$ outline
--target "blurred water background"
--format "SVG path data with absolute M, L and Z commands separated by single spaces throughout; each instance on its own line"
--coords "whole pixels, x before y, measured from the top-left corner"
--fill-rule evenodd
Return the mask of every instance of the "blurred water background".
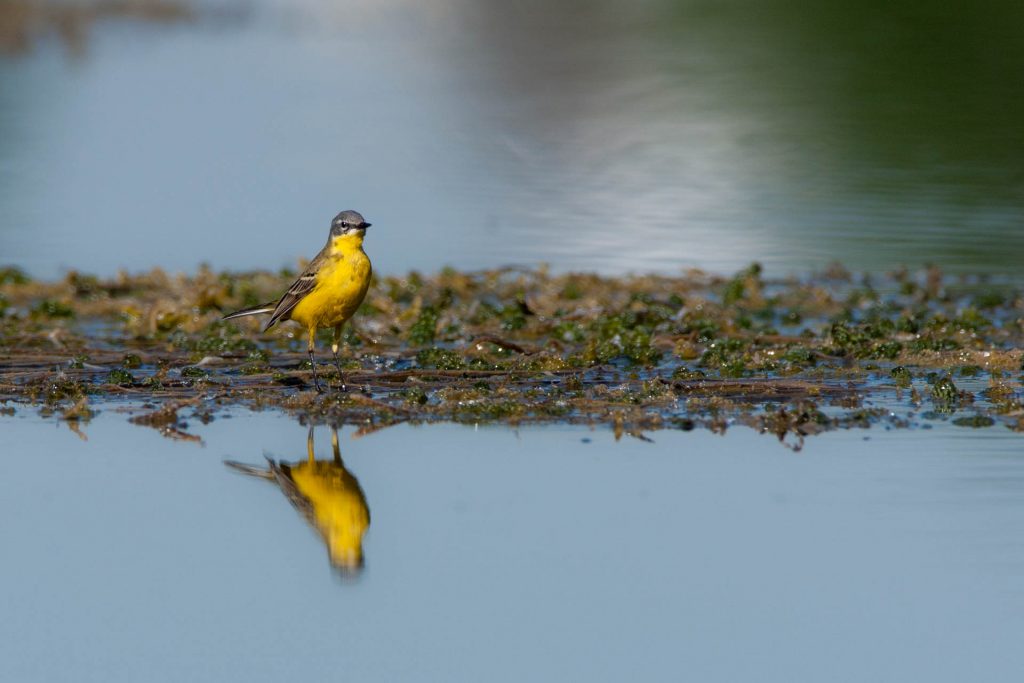
M 122 19 L 116 11 L 9 40 L 0 73 L 0 259 L 49 278 L 71 269 L 110 274 L 121 268 L 192 270 L 201 262 L 232 269 L 277 268 L 317 251 L 334 212 L 357 208 L 375 224 L 367 246 L 380 272 L 545 263 L 562 270 L 674 272 L 689 266 L 727 272 L 757 259 L 776 274 L 820 268 L 832 260 L 871 270 L 932 262 L 954 271 L 1013 274 L 1024 257 L 1024 6 L 1012 0 L 961 2 L 832 0 L 812 6 L 792 0 L 676 0 L 602 1 L 400 0 L 219 2 L 210 0 Z
M 379 272 L 547 263 L 557 270 L 672 273 L 692 266 L 725 273 L 757 260 L 775 275 L 819 269 L 834 260 L 868 271 L 932 262 L 952 271 L 1015 276 L 1024 255 L 1024 2 L 939 3 L 920 0 L 639 0 L 635 1 L 369 0 L 343 2 L 107 0 L 49 5 L 29 0 L 0 0 L 0 261 L 48 278 L 72 269 L 111 275 L 119 269 L 279 268 L 316 252 L 336 211 L 355 207 L 373 223 L 366 246 Z M 99 402 L 82 440 L 58 421 L 21 406 L 0 413 L 0 541 L 0 681 L 383 680 L 1015 681 L 1024 669 L 1024 470 L 1019 436 L 1003 428 L 961 429 L 944 420 L 909 430 L 848 430 L 811 437 L 800 454 L 748 429 L 653 433 L 654 443 L 578 427 L 492 428 L 398 426 L 358 439 L 344 428 L 341 451 L 373 514 L 360 577 L 338 580 L 322 543 L 274 486 L 227 470 L 224 457 L 261 465 L 265 454 L 292 461 L 304 458 L 306 427 L 277 412 L 220 411 L 213 423 L 191 426 L 202 446 L 130 424 L 116 402 Z M 317 453 L 330 451 L 322 428 Z M 897 401 L 900 418 L 915 409 Z

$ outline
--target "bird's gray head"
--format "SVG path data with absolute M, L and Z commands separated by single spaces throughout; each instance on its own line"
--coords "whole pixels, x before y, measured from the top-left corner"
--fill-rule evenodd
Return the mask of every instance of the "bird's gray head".
M 332 237 L 338 237 L 344 235 L 357 233 L 362 234 L 371 224 L 365 221 L 361 214 L 352 210 L 341 211 L 332 221 L 330 233 Z

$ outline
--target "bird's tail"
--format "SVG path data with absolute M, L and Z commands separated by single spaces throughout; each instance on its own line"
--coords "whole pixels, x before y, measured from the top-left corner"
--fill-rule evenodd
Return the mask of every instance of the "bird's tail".
M 247 475 L 265 479 L 274 479 L 275 475 L 271 469 L 265 469 L 255 466 L 231 460 L 224 460 L 224 464 L 230 468 Z
M 277 302 L 272 302 L 250 307 L 244 308 L 224 316 L 223 316 L 222 320 L 226 320 L 253 315 L 271 313 L 276 309 Z

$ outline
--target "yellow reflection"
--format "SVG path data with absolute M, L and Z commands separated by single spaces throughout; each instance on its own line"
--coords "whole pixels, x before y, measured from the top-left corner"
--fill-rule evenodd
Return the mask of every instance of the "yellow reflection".
M 268 458 L 268 468 L 264 469 L 232 461 L 224 461 L 227 465 L 240 472 L 273 481 L 319 534 L 326 544 L 331 565 L 345 574 L 359 573 L 364 564 L 362 541 L 370 522 L 370 514 L 365 495 L 357 480 L 347 469 L 342 461 L 336 428 L 332 426 L 333 460 L 317 460 L 314 455 L 314 428 L 310 426 L 307 441 L 307 460 L 294 463 L 276 462 Z

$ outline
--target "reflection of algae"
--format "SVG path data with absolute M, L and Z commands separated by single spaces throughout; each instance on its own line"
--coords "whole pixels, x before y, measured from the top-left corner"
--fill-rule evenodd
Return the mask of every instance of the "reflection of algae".
M 307 441 L 308 457 L 306 461 L 289 464 L 268 459 L 269 466 L 265 470 L 238 462 L 226 461 L 227 465 L 243 473 L 275 481 L 296 509 L 300 511 L 309 523 L 321 536 L 326 544 L 331 565 L 343 573 L 357 573 L 363 568 L 364 560 L 362 545 L 363 537 L 370 523 L 370 514 L 365 495 L 357 480 L 346 468 L 341 458 L 336 428 L 332 428 L 333 459 L 329 461 L 315 460 L 313 444 L 313 429 L 311 425 Z

